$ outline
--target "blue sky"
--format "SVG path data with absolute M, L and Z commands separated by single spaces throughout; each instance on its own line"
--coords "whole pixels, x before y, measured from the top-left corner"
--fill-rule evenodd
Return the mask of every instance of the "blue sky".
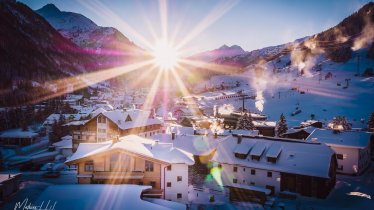
M 196 33 L 185 46 L 186 53 L 189 54 L 217 48 L 224 44 L 231 45 L 235 44 L 239 45 L 246 51 L 282 44 L 300 38 L 317 33 L 332 27 L 370 1 L 366 0 L 315 0 L 311 1 L 293 0 L 265 0 L 261 1 L 249 0 L 233 1 L 207 0 L 167 0 L 168 31 L 169 37 L 176 32 L 175 44 L 179 43 L 210 14 L 211 18 L 200 33 Z M 143 40 L 153 44 L 162 34 L 159 1 L 155 0 L 93 0 L 80 1 L 76 0 L 21 0 L 33 9 L 38 9 L 48 3 L 54 3 L 60 10 L 81 13 L 99 25 L 115 27 L 141 47 L 148 48 Z M 100 3 L 105 6 L 112 16 L 107 13 L 100 7 Z M 156 37 L 151 34 L 153 30 Z M 143 38 L 139 38 L 139 33 Z

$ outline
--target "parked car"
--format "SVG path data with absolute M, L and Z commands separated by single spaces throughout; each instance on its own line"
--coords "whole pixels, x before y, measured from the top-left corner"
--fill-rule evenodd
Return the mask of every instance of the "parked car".
M 45 173 L 44 172 L 43 177 L 48 178 L 58 178 L 60 176 L 60 172 L 56 171 L 49 171 Z
M 20 167 L 20 171 L 39 171 L 42 166 L 42 164 L 38 164 L 30 162 L 28 163 L 27 163 L 23 165 Z

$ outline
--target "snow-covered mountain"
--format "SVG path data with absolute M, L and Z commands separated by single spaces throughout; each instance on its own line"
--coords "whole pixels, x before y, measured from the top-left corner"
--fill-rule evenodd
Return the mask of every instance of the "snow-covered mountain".
M 345 62 L 352 58 L 352 52 L 363 47 L 371 46 L 367 56 L 374 58 L 374 47 L 373 43 L 374 33 L 374 3 L 370 2 L 335 26 L 318 34 L 302 38 L 286 44 L 254 50 L 249 52 L 239 52 L 235 55 L 226 56 L 226 53 L 221 53 L 221 48 L 216 50 L 208 51 L 191 56 L 192 59 L 198 59 L 206 62 L 228 66 L 236 67 L 243 69 L 251 65 L 272 61 L 276 61 L 280 57 L 284 55 L 292 56 L 292 62 L 304 62 L 318 55 L 323 54 L 328 58 L 335 62 Z
M 80 73 L 85 71 L 88 63 L 93 62 L 93 60 L 89 55 L 82 53 L 81 49 L 73 43 L 63 37 L 43 18 L 33 12 L 30 8 L 20 2 L 10 1 L 0 1 L 0 17 L 1 21 L 0 34 L 0 80 L 1 88 L 5 88 L 10 86 L 13 80 L 26 79 L 33 79 L 37 81 L 55 78 L 59 75 L 63 75 Z
M 236 45 L 229 46 L 225 45 L 213 50 L 202 52 L 198 54 L 191 56 L 190 59 L 198 60 L 207 62 L 217 60 L 215 59 L 226 57 L 231 57 L 243 54 L 246 52 L 240 46 Z
M 43 7 L 35 11 L 43 17 L 56 29 L 65 37 L 81 47 L 99 54 L 104 55 L 110 54 L 113 55 L 122 55 L 137 54 L 142 50 L 116 29 L 112 27 L 101 27 L 88 18 L 82 15 L 77 13 L 61 11 L 54 4 L 48 4 Z

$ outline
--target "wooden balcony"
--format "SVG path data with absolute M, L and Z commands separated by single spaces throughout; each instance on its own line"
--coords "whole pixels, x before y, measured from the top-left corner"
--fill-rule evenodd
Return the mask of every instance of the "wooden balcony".
M 144 172 L 140 171 L 136 171 L 120 172 L 99 172 L 97 171 L 93 173 L 93 179 L 131 179 L 143 179 L 144 177 Z
M 95 135 L 96 137 L 96 132 L 94 131 L 79 131 L 75 130 L 77 131 L 73 131 L 73 134 L 76 135 L 86 135 L 90 136 Z

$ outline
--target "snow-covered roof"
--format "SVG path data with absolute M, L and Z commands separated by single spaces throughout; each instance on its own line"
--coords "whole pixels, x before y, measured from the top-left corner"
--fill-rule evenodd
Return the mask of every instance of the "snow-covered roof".
M 53 146 L 56 146 L 57 148 L 66 149 L 72 149 L 72 138 L 67 138 L 63 139 L 60 141 L 53 143 Z
M 254 126 L 257 127 L 274 127 L 276 126 L 276 122 L 270 121 L 253 121 Z
M 108 104 L 95 104 L 95 106 L 93 107 L 98 108 L 102 108 L 107 111 L 110 111 L 114 109 L 112 105 Z
M 105 116 L 111 120 L 114 123 L 122 130 L 151 125 L 155 125 L 162 124 L 162 121 L 155 117 L 156 118 L 150 118 L 151 111 L 146 111 L 137 109 L 134 109 L 130 110 L 121 110 L 105 111 L 100 113 Z
M 10 130 L 6 130 L 1 132 L 0 134 L 0 138 L 28 138 L 37 137 L 38 135 L 38 133 L 31 131 L 22 131 L 22 129 L 12 129 Z
M 219 136 L 216 140 L 213 136 L 197 135 L 175 135 L 175 139 L 173 141 L 172 138 L 172 134 L 157 134 L 150 137 L 153 139 L 161 141 L 159 142 L 168 143 L 172 143 L 174 147 L 179 148 L 193 154 L 194 155 L 206 155 L 210 154 L 217 148 L 218 142 L 222 140 Z
M 301 126 L 306 127 L 318 122 L 320 121 L 314 120 L 307 120 L 305 121 L 300 123 Z
M 50 186 L 44 190 L 38 198 L 36 203 L 40 203 L 50 201 L 50 207 L 55 203 L 55 209 L 83 210 L 100 209 L 139 209 L 170 210 L 172 209 L 155 203 L 142 200 L 141 195 L 142 191 L 152 188 L 150 186 L 132 185 L 94 185 L 86 184 L 88 185 L 81 184 L 83 185 L 56 185 Z
M 51 125 L 55 122 L 53 121 L 57 121 L 59 120 L 61 115 L 64 115 L 65 120 L 69 121 L 73 120 L 75 121 L 80 120 L 81 116 L 80 114 L 51 114 L 51 116 L 50 114 L 44 122 L 43 125 Z
M 93 118 L 97 116 L 99 114 L 108 111 L 101 107 L 99 108 L 98 108 L 91 112 L 91 117 Z
M 74 126 L 83 125 L 87 122 L 89 121 L 87 120 L 81 120 L 79 121 L 74 121 L 63 124 L 63 126 Z
M 79 145 L 77 150 L 67 162 L 71 162 L 87 157 L 97 154 L 110 151 L 114 149 L 118 149 L 126 151 L 150 158 L 158 160 L 164 162 L 172 164 L 176 164 L 180 163 L 182 164 L 193 165 L 194 163 L 193 155 L 179 148 L 174 147 L 173 144 L 167 143 L 161 143 L 157 141 L 150 139 L 145 138 L 135 135 L 130 135 L 121 137 L 119 142 L 112 143 L 111 141 L 100 143 L 82 143 Z
M 302 131 L 304 131 L 308 133 L 312 133 L 316 128 L 312 126 L 306 126 L 308 127 L 298 128 L 292 128 L 288 129 L 286 133 L 285 133 L 282 135 L 287 134 L 296 133 Z
M 259 135 L 259 131 L 257 130 L 247 130 L 235 129 L 233 130 L 223 130 L 223 132 L 219 134 L 222 135 L 230 135 L 234 134 L 239 135 L 237 134 L 248 136 L 255 136 Z
M 284 140 L 272 138 L 256 137 L 247 137 L 243 136 L 240 144 L 238 144 L 237 137 L 233 136 L 229 136 L 218 144 L 217 150 L 212 160 L 216 162 L 236 165 L 272 171 L 284 172 L 304 175 L 328 178 L 329 176 L 330 162 L 333 154 L 334 154 L 333 150 L 324 144 L 293 140 Z M 244 147 L 251 149 L 250 154 L 261 154 L 260 159 L 258 160 L 252 160 L 250 156 L 245 159 L 236 158 L 234 153 L 240 148 L 240 150 L 244 151 Z M 267 157 L 278 157 L 276 163 L 268 162 Z
M 67 100 L 79 100 L 83 98 L 83 95 L 80 95 L 68 94 L 66 97 Z
M 333 130 L 325 129 L 315 129 L 308 137 L 306 140 L 311 141 L 315 139 L 316 138 L 318 142 L 322 142 L 325 143 L 330 146 L 346 147 L 353 148 L 363 148 L 368 147 L 370 141 L 371 133 L 359 131 L 348 131 L 334 132 Z

